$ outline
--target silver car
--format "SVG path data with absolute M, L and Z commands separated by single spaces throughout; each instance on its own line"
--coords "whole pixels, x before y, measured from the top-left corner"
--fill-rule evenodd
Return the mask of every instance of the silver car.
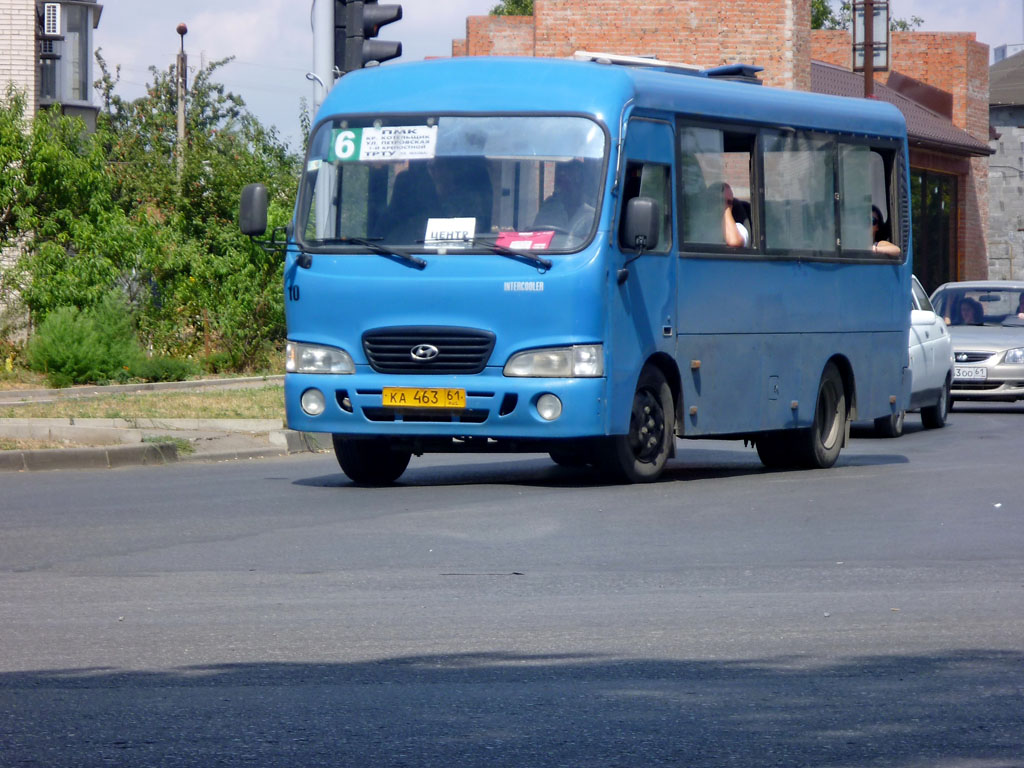
M 951 395 L 953 400 L 983 400 L 1012 401 L 1024 398 L 1024 281 L 971 281 L 946 283 L 935 290 L 931 298 L 936 312 L 944 318 L 953 339 L 954 355 L 954 374 Z

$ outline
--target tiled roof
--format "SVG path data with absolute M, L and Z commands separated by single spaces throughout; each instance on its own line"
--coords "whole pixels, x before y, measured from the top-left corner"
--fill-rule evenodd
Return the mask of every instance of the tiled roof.
M 990 68 L 990 92 L 989 103 L 993 106 L 1009 106 L 1024 105 L 1024 52 L 1006 58 L 995 64 Z
M 987 156 L 994 153 L 988 145 L 955 126 L 949 119 L 928 109 L 915 101 L 876 81 L 874 85 L 874 98 L 890 103 L 899 109 L 906 119 L 909 144 L 952 154 L 975 156 Z M 862 98 L 864 93 L 864 80 L 862 74 L 819 61 L 811 61 L 811 90 L 816 93 Z

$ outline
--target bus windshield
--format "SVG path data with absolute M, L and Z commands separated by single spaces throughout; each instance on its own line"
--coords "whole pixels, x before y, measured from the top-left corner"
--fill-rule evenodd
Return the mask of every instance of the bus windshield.
M 496 246 L 518 250 L 576 251 L 588 243 L 596 230 L 607 144 L 605 129 L 589 118 L 570 116 L 442 116 L 339 118 L 321 124 L 312 137 L 302 184 L 297 233 L 300 243 L 309 250 L 342 252 L 359 246 L 360 241 L 405 249 L 485 251 Z

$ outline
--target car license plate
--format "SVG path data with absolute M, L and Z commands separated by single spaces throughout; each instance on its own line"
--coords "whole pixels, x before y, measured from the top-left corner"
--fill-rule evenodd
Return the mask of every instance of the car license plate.
M 465 389 L 443 388 L 385 387 L 382 392 L 383 407 L 398 408 L 462 409 L 466 407 Z
M 960 380 L 987 380 L 987 368 L 983 367 L 963 366 L 955 366 L 954 371 L 954 378 Z

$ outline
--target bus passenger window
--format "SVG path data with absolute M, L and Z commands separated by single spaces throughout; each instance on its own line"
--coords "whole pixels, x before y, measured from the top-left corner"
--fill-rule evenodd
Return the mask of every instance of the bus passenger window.
M 681 198 L 681 222 L 683 243 L 690 244 L 749 247 L 755 243 L 751 202 L 751 160 L 753 156 L 754 134 L 693 126 L 681 126 L 679 132 L 679 165 Z
M 894 218 L 888 201 L 890 197 L 888 180 L 895 156 L 894 152 L 875 149 L 868 146 L 839 143 L 840 171 L 840 216 L 841 246 L 843 252 L 870 252 L 884 256 L 899 256 L 901 252 L 894 235 Z
M 654 252 L 668 252 L 672 245 L 672 210 L 670 176 L 670 166 L 650 163 L 628 162 L 623 184 L 622 211 L 620 218 L 620 244 L 623 250 L 633 250 L 634 246 L 624 241 L 625 212 L 627 203 L 635 197 L 648 197 L 657 202 L 661 213 L 661 223 L 658 244 Z
M 833 140 L 802 132 L 780 132 L 766 131 L 764 137 L 765 236 L 767 248 L 775 250 L 808 250 L 833 254 L 836 249 Z

